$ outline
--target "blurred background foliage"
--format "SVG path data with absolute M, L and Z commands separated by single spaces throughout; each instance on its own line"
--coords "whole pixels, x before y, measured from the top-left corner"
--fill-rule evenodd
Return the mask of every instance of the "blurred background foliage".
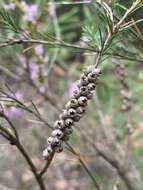
M 143 96 L 143 64 L 143 21 L 122 32 L 113 40 L 108 49 L 108 53 L 102 61 L 103 74 L 100 79 L 95 99 L 90 105 L 86 115 L 81 121 L 70 142 L 85 157 L 85 161 L 87 162 L 100 183 L 108 189 L 112 188 L 117 178 L 107 165 L 100 160 L 89 144 L 85 142 L 84 138 L 80 132 L 81 129 L 88 133 L 94 141 L 96 135 L 95 131 L 99 130 L 101 123 L 101 111 L 103 116 L 102 121 L 106 127 L 115 130 L 116 137 L 120 142 L 124 141 L 127 131 L 125 126 L 128 118 L 132 124 L 132 130 L 136 132 L 131 136 L 129 152 L 133 153 L 133 160 L 143 175 L 143 138 L 143 120 L 142 102 Z M 7 91 L 6 84 L 8 84 L 20 100 L 24 102 L 30 109 L 34 109 L 31 103 L 31 99 L 35 104 L 43 117 L 52 124 L 57 117 L 59 111 L 46 100 L 45 93 L 56 99 L 54 99 L 60 110 L 69 98 L 75 88 L 75 84 L 79 77 L 82 69 L 86 66 L 91 64 L 95 64 L 96 53 L 76 48 L 46 46 L 42 45 L 32 45 L 26 46 L 18 44 L 10 47 L 1 48 L 0 53 L 0 86 Z M 23 35 L 28 35 L 29 38 L 49 41 L 52 42 L 65 42 L 85 48 L 93 48 L 98 51 L 101 47 L 101 40 L 104 37 L 108 20 L 102 14 L 101 7 L 96 4 L 94 0 L 90 3 L 86 4 L 70 4 L 68 5 L 60 4 L 61 1 L 32 0 L 22 1 L 15 0 L 7 1 L 0 0 L 0 42 L 2 43 L 8 39 L 23 38 Z M 16 107 L 13 103 L 3 101 L 4 108 L 9 116 L 15 124 L 18 131 L 21 135 L 22 140 L 38 167 L 42 166 L 41 153 L 46 138 L 50 132 L 48 128 L 34 118 L 33 115 Z M 94 189 L 90 179 L 88 179 L 77 160 L 67 151 L 56 157 L 50 169 L 50 175 L 47 173 L 45 177 L 50 190 L 55 189 L 62 190 L 66 189 L 70 190 L 75 189 Z M 14 148 L 9 145 L 1 138 L 0 165 L 0 181 L 4 185 L 21 190 L 26 188 L 30 190 L 35 189 L 35 184 L 32 179 L 31 174 Z M 127 73 L 127 78 L 132 96 L 132 108 L 130 113 L 123 113 L 120 109 L 121 102 L 120 91 L 121 85 L 115 74 L 115 63 L 120 63 L 125 66 Z M 113 0 L 111 1 L 106 1 L 112 9 L 115 15 L 117 20 L 123 15 L 125 11 L 133 2 L 133 0 Z M 130 19 L 138 20 L 143 18 L 143 7 L 141 7 L 130 15 Z M 110 183 L 106 184 L 110 178 Z M 126 188 L 121 185 L 121 189 Z M 100 105 L 97 106 L 96 100 Z

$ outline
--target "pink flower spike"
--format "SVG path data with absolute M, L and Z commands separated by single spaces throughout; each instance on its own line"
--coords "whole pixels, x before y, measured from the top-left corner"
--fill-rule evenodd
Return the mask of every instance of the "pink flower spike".
M 39 68 L 37 64 L 32 62 L 32 63 L 29 64 L 30 69 L 31 77 L 33 80 L 37 79 L 38 77 Z

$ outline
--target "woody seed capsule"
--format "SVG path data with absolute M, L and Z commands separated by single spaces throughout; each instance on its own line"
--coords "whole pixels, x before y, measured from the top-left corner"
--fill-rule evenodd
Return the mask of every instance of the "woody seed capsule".
M 82 78 L 81 77 L 81 81 L 80 79 L 82 85 L 85 86 L 89 84 L 88 78 L 86 77 Z
M 69 108 L 76 108 L 78 106 L 78 102 L 77 99 L 71 99 L 66 105 L 67 110 Z
M 47 143 L 50 145 L 54 140 L 54 137 L 52 137 L 51 136 L 47 139 Z
M 72 125 L 73 123 L 73 119 L 69 118 L 65 120 L 65 125 L 68 127 Z
M 93 91 L 94 90 L 96 86 L 95 83 L 89 83 L 87 87 L 90 91 Z
M 87 104 L 87 98 L 84 96 L 80 96 L 82 97 L 79 97 L 78 101 L 81 106 L 86 106 Z
M 83 71 L 86 76 L 95 69 L 95 66 L 89 66 Z
M 87 95 L 88 93 L 88 88 L 86 86 L 82 86 L 79 90 L 80 94 L 83 95 Z
M 80 114 L 84 113 L 86 109 L 84 108 L 86 107 L 81 107 L 81 106 L 76 109 L 76 110 L 78 114 Z
M 54 124 L 55 129 L 56 128 L 62 129 L 66 126 L 65 125 L 63 120 L 57 120 Z
M 43 158 L 46 159 L 51 155 L 48 153 L 47 147 L 43 152 Z
M 68 115 L 72 117 L 73 116 L 76 114 L 76 110 L 71 108 L 71 109 L 68 110 Z
M 56 129 L 52 131 L 51 136 L 55 137 L 56 135 L 60 140 L 62 138 L 64 134 L 63 133 L 60 129 Z
M 54 139 L 52 143 L 51 144 L 52 147 L 59 146 L 61 145 L 61 140 L 56 137 L 54 137 Z
M 62 144 L 61 143 L 61 141 L 56 137 L 50 137 L 47 139 L 47 143 L 53 147 L 54 146 Z
M 46 159 L 52 155 L 53 153 L 53 149 L 50 147 L 52 146 L 48 146 L 43 152 L 43 158 Z

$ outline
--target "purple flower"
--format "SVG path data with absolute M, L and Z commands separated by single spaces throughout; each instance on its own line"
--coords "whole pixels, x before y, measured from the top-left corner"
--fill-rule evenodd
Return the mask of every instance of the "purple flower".
M 6 114 L 8 117 L 12 117 L 21 116 L 22 112 L 23 111 L 18 108 L 13 106 L 9 107 L 7 107 L 4 109 Z M 15 94 L 16 98 L 19 100 L 23 100 L 23 97 L 20 91 L 17 91 Z
M 30 60 L 29 61 L 29 68 L 32 80 L 33 79 L 34 80 L 38 78 L 39 68 L 38 64 L 35 63 Z M 18 58 L 21 63 L 25 69 L 27 68 L 26 59 L 26 57 L 21 55 L 19 56 L 18 54 Z
M 21 6 L 24 12 L 23 20 L 26 21 L 30 22 L 35 23 L 35 18 L 37 14 L 38 8 L 39 7 L 35 4 L 28 5 L 26 2 L 22 1 Z
M 74 91 L 78 89 L 77 84 L 78 84 L 77 80 L 76 82 L 72 82 L 69 87 L 69 97 L 72 97 L 74 95 Z
M 23 96 L 20 91 L 17 91 L 15 94 L 16 98 L 19 100 L 23 100 Z
M 13 107 L 6 108 L 5 111 L 6 115 L 11 118 L 14 117 L 21 116 L 22 114 L 22 110 L 21 110 L 16 107 L 12 106 Z
M 6 10 L 14 10 L 15 8 L 15 4 L 13 3 L 2 3 L 2 7 Z
M 42 56 L 44 52 L 43 46 L 41 45 L 39 45 L 35 47 L 35 52 L 37 56 Z
M 34 80 L 38 78 L 39 68 L 37 64 L 32 62 L 29 64 L 31 76 L 31 78 Z

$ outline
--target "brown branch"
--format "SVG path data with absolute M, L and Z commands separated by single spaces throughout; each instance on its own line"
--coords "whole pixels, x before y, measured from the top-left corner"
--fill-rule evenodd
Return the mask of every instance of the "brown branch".
M 79 50 L 83 51 L 87 51 L 97 53 L 99 53 L 99 51 L 94 48 L 87 48 L 83 47 L 85 48 L 75 45 L 69 44 L 64 42 L 62 43 L 56 42 L 52 42 L 41 40 L 28 39 L 24 40 L 18 39 L 11 39 L 13 40 L 8 40 L 5 42 L 4 43 L 0 43 L 0 48 L 3 48 L 8 46 L 12 46 L 18 44 L 41 44 L 50 46 L 54 46 L 58 48 L 61 47 L 73 48 Z M 113 56 L 118 57 L 122 59 L 134 61 L 142 62 L 142 59 L 131 58 L 120 54 L 118 53 L 109 52 L 105 52 L 105 55 Z
M 42 177 L 45 173 L 49 167 L 53 159 L 53 156 L 55 155 L 50 155 L 52 156 L 48 159 L 47 159 L 43 168 L 43 170 L 42 168 L 38 175 L 40 177 Z
M 37 170 L 36 166 L 33 163 L 31 159 L 21 143 L 19 139 L 18 133 L 16 131 L 17 136 L 14 136 L 8 129 L 3 127 L 0 124 L 0 131 L 1 129 L 0 133 L 3 137 L 9 141 L 10 143 L 11 144 L 15 146 L 16 146 L 19 151 L 23 156 L 31 170 L 37 182 L 38 183 L 41 190 L 46 190 L 42 177 L 43 176 L 39 176 Z M 12 125 L 13 127 L 12 126 L 12 130 L 13 128 L 14 127 L 11 121 L 7 120 L 9 121 L 9 125 Z
M 128 166 L 128 164 L 125 164 L 124 159 L 125 158 L 121 158 L 120 152 L 121 153 L 119 149 L 116 150 L 116 153 L 115 151 L 113 152 L 112 153 L 111 148 L 107 147 L 107 143 L 106 146 L 102 143 L 94 143 L 96 144 L 92 144 L 95 149 L 101 157 L 105 159 L 112 167 L 116 169 L 117 172 L 120 177 L 124 182 L 128 190 L 141 190 L 143 185 L 141 181 L 140 177 L 137 172 L 133 165 Z
M 16 140 L 15 145 L 17 148 L 21 153 L 27 162 L 34 176 L 38 183 L 41 190 L 46 190 L 43 180 L 41 177 L 41 176 L 38 175 L 37 170 L 37 169 L 30 158 L 28 154 L 20 142 L 21 141 L 17 141 Z
M 83 167 L 84 169 L 87 173 L 93 182 L 93 183 L 97 190 L 101 190 L 101 189 L 98 183 L 90 170 L 84 162 L 83 160 L 79 155 L 73 148 L 69 143 L 66 143 L 67 147 L 68 145 L 68 150 L 74 154 L 77 158 L 80 163 Z

